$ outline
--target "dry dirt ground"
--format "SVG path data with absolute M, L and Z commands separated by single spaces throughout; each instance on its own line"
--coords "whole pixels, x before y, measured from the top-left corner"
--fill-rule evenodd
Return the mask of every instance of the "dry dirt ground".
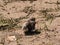
M 35 17 L 36 19 L 36 23 L 37 21 L 36 25 L 36 29 L 38 29 L 38 31 L 42 32 L 40 34 L 32 35 L 28 36 L 30 35 L 25 36 L 27 35 L 22 35 L 24 34 L 22 29 L 21 31 L 21 28 L 15 28 L 10 30 L 6 29 L 7 30 L 1 30 L 0 33 L 0 45 L 60 45 L 60 17 L 58 17 L 60 14 L 60 7 L 59 3 L 60 5 L 60 0 L 39 0 L 31 2 L 30 1 L 26 1 L 22 2 L 24 1 L 14 0 L 10 0 L 10 3 L 9 0 L 0 0 L 0 15 L 3 15 L 3 17 L 7 18 L 11 19 L 9 18 L 15 18 L 13 19 L 21 17 L 26 17 L 26 18 L 25 18 L 19 21 L 21 22 L 17 25 L 23 26 L 21 25 L 28 19 L 31 17 Z M 49 19 L 49 21 L 45 21 L 45 18 L 43 18 L 44 14 L 46 14 L 46 16 L 48 14 L 49 15 L 54 15 L 54 19 L 51 24 Z M 48 9 L 47 14 L 45 13 L 47 12 L 44 13 L 43 11 L 43 13 L 40 11 L 45 10 L 47 9 L 47 11 Z M 31 12 L 31 13 L 29 16 L 28 13 L 29 15 L 29 11 L 32 10 L 34 10 L 36 11 L 32 13 L 32 11 Z M 26 11 L 26 6 L 27 7 L 32 7 L 28 9 L 27 12 L 25 12 Z M 27 16 L 28 14 L 28 16 L 28 18 L 25 16 Z M 25 10 L 24 12 L 23 9 L 24 10 Z M 56 15 L 56 19 L 55 17 Z

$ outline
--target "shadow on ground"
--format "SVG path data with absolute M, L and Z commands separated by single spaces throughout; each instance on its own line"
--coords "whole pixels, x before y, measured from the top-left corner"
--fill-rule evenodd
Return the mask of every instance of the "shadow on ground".
M 36 30 L 37 31 L 27 31 L 26 30 L 25 35 L 29 35 L 27 36 L 32 35 L 36 35 L 42 33 L 40 32 Z

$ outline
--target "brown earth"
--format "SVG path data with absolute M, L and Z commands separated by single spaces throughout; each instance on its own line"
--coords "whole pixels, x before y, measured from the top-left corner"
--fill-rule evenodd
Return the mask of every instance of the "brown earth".
M 23 30 L 21 28 L 14 28 L 14 29 L 9 30 L 7 29 L 7 30 L 2 30 L 2 31 L 0 31 L 0 45 L 60 45 L 60 17 L 57 17 L 55 18 L 55 16 L 59 16 L 60 14 L 59 12 L 60 12 L 60 7 L 59 7 L 60 5 L 59 4 L 57 5 L 57 4 L 55 4 L 57 2 L 57 0 L 38 0 L 33 2 L 33 3 L 30 3 L 30 1 L 25 1 L 24 3 L 23 1 L 15 1 L 15 0 L 13 0 L 13 2 L 8 3 L 5 5 L 5 3 L 4 0 L 0 0 L 0 15 L 2 15 L 3 17 L 11 19 L 10 18 L 13 18 L 16 19 L 16 18 L 20 18 L 20 17 L 26 17 L 26 18 L 23 18 L 22 20 L 20 20 L 20 23 L 18 25 L 22 26 L 23 23 L 25 23 L 30 17 L 35 17 L 36 18 L 36 21 L 37 23 L 36 23 L 36 29 L 38 29 L 38 31 L 42 32 L 40 34 L 32 35 L 29 36 L 29 35 L 25 36 Z M 40 11 L 48 9 L 49 10 L 47 13 L 49 15 L 50 14 L 54 15 L 54 19 L 50 25 L 50 20 L 49 21 L 45 21 L 45 18 L 43 18 L 44 14 L 41 12 Z M 26 9 L 25 7 L 29 7 L 32 6 L 32 8 L 31 8 L 32 10 L 35 10 L 35 12 L 30 14 L 30 15 L 27 14 L 29 13 L 29 11 L 26 13 L 23 10 Z M 10 37 L 12 36 L 12 38 L 11 39 L 9 38 Z M 45 2 L 49 2 L 49 3 L 45 3 Z M 60 4 L 60 1 L 58 0 Z M 52 4 L 49 4 L 49 3 L 52 3 Z M 28 18 L 26 17 L 28 15 Z M 8 0 L 6 0 L 8 2 Z M 47 30 L 47 28 L 49 29 Z M 46 26 L 48 26 L 46 27 Z M 13 37 L 15 37 L 13 38 Z M 29 9 L 30 10 L 30 9 Z M 51 10 L 51 11 L 50 10 Z M 16 39 L 16 40 L 15 40 Z

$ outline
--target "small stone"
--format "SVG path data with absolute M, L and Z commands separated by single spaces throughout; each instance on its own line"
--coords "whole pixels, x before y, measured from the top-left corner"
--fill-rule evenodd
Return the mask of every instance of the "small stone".
M 7 40 L 10 41 L 16 41 L 16 37 L 14 36 L 8 36 Z
M 11 13 L 6 13 L 9 14 Z

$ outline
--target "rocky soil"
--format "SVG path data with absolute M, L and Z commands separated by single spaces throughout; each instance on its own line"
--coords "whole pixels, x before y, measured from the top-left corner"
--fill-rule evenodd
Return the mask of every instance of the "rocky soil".
M 8 29 L 8 26 L 7 29 L 3 30 L 0 30 L 0 45 L 60 45 L 60 0 L 38 0 L 31 2 L 33 1 L 28 1 L 14 0 L 0 0 L 0 19 L 4 18 L 5 19 L 12 19 L 10 18 L 15 19 L 20 19 L 18 21 L 20 22 L 16 24 L 18 25 L 13 28 L 11 29 Z M 36 19 L 36 23 L 37 21 L 36 26 L 36 30 L 37 28 L 39 32 L 40 32 L 42 33 L 31 35 L 25 35 L 23 30 L 21 28 L 23 24 L 24 23 L 31 17 L 35 17 Z M 10 27 L 12 24 L 13 23 L 11 23 Z M 10 23 L 10 22 L 8 23 L 9 25 Z

